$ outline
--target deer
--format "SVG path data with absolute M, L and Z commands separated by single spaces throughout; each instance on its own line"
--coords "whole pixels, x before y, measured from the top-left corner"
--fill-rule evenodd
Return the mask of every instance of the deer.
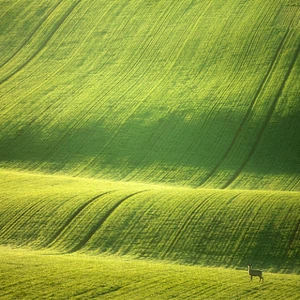
M 260 282 L 261 280 L 264 281 L 264 279 L 262 275 L 262 271 L 260 270 L 254 270 L 252 269 L 252 265 L 249 264 L 248 267 L 248 274 L 250 275 L 250 279 L 251 281 L 253 276 L 257 276 L 260 278 Z

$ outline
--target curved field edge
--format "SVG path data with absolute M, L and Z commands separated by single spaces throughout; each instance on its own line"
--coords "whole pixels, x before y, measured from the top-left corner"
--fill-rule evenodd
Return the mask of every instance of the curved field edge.
M 52 249 L 62 253 L 114 254 L 139 258 L 155 259 L 186 264 L 243 268 L 250 262 L 269 271 L 299 273 L 300 226 L 299 217 L 300 213 L 299 192 L 277 192 L 233 190 L 200 190 L 152 185 L 91 180 L 76 178 L 13 172 L 1 170 L 0 175 L 1 198 L 0 205 L 0 244 L 6 244 L 30 247 L 37 249 Z
M 61 255 L 43 251 L 33 251 L 0 246 L 0 293 L 1 299 L 30 299 L 37 298 L 42 299 L 46 298 L 57 299 L 92 299 L 96 298 L 107 299 L 252 299 L 256 298 L 263 299 L 283 299 L 297 299 L 300 291 L 299 284 L 299 275 L 285 274 L 277 274 L 264 272 L 264 282 L 260 283 L 256 278 L 251 282 L 246 270 L 237 270 L 221 268 L 212 268 L 193 266 L 185 266 L 154 261 L 136 260 L 111 256 L 99 256 L 95 257 L 75 254 L 69 255 Z

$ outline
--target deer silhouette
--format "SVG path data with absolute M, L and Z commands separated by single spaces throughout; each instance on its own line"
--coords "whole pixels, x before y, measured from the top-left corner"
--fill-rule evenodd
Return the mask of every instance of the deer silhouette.
M 264 281 L 264 279 L 262 275 L 262 271 L 260 270 L 254 270 L 252 269 L 252 265 L 249 264 L 248 267 L 248 273 L 250 276 L 251 281 L 253 276 L 257 276 L 260 278 L 260 282 L 261 280 Z

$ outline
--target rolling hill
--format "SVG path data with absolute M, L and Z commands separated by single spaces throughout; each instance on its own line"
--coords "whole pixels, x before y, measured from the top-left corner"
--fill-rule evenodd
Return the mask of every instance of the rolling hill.
M 2 34 L 1 49 L 1 167 L 24 169 L 51 173 L 65 173 L 78 176 L 175 184 L 197 187 L 220 188 L 299 190 L 299 103 L 299 6 L 291 6 L 285 1 L 245 1 L 238 0 L 229 2 L 191 1 L 114 2 L 64 1 L 42 1 L 38 4 L 20 0 L 18 4 L 7 1 L 2 4 L 1 30 Z
M 88 297 L 153 299 L 231 298 L 252 299 L 253 296 L 296 299 L 300 268 L 300 105 L 299 101 L 300 91 L 300 2 L 296 0 L 169 1 L 165 0 L 107 1 L 54 0 L 50 1 L 0 1 L 0 244 L 1 260 L 0 295 L 5 299 L 38 297 L 63 299 Z M 248 285 L 246 269 L 249 262 L 264 270 L 271 281 L 263 285 Z M 79 282 L 89 268 L 95 283 Z M 21 273 L 15 275 L 14 259 Z M 28 288 L 29 282 L 36 282 L 37 288 Z M 236 283 L 230 281 L 227 276 L 238 278 Z M 194 273 L 204 282 L 200 288 L 199 282 Z M 153 276 L 143 275 L 147 268 Z M 26 270 L 39 273 L 32 277 Z M 100 279 L 95 276 L 103 271 Z

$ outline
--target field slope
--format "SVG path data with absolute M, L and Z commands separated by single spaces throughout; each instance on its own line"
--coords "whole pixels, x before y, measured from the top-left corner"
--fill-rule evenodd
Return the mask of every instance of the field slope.
M 300 254 L 300 71 L 300 0 L 209 1 L 177 0 L 138 1 L 0 0 L 0 298 L 115 299 L 233 299 L 270 299 L 296 299 L 299 292 Z M 246 270 L 248 262 L 266 273 L 266 283 L 250 282 Z M 91 280 L 81 279 L 87 275 Z
M 257 280 L 250 283 L 246 271 L 218 268 L 206 268 L 194 266 L 181 266 L 154 261 L 140 261 L 117 257 L 96 257 L 81 255 L 57 255 L 50 252 L 40 252 L 0 247 L 1 274 L 3 278 L 0 289 L 1 299 L 82 299 L 125 299 L 242 299 L 252 299 L 257 298 L 265 300 L 297 299 L 300 290 L 299 285 L 299 275 L 286 275 L 271 273 L 265 273 L 265 284 L 259 284 Z
M 1 149 L 0 166 L 5 167 L 119 180 L 132 180 L 211 188 L 229 188 L 299 190 L 299 100 L 299 53 L 300 41 L 299 24 L 300 10 L 298 5 L 291 5 L 288 0 L 272 1 L 193 1 L 77 1 L 43 1 L 35 2 L 21 0 L 16 4 L 11 1 L 1 1 L 1 71 L 0 75 Z
M 299 192 L 276 192 L 233 190 L 229 191 L 162 187 L 155 185 L 123 184 L 104 181 L 52 176 L 24 174 L 13 172 L 0 172 L 2 180 L 1 187 L 2 192 L 0 206 L 1 217 L 0 243 L 37 248 L 46 248 L 65 253 L 115 254 L 126 255 L 137 258 L 156 259 L 188 264 L 244 268 L 248 262 L 254 261 L 266 270 L 299 273 L 300 238 L 299 217 L 300 213 Z

